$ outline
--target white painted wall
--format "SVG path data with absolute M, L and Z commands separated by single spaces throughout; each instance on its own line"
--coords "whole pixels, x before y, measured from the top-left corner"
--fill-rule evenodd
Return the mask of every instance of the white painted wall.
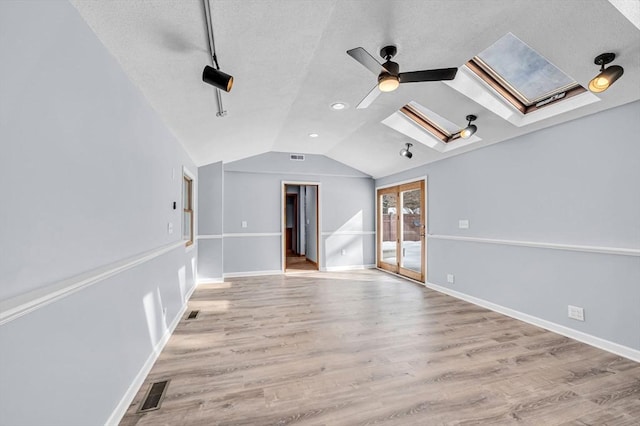
M 112 271 L 114 264 L 171 245 L 177 246 L 166 253 L 58 299 L 20 317 L 9 317 L 0 327 L 0 425 L 97 425 L 116 419 L 136 389 L 135 384 L 164 341 L 174 321 L 179 319 L 189 292 L 194 288 L 196 247 L 187 252 L 181 244 L 181 177 L 183 165 L 196 173 L 195 166 L 167 128 L 69 2 L 0 2 L 0 139 L 2 146 L 0 163 L 0 312 L 32 302 L 36 291 L 47 300 L 53 287 L 65 289 L 81 274 L 92 276 Z M 168 223 L 173 223 L 173 234 L 168 234 Z

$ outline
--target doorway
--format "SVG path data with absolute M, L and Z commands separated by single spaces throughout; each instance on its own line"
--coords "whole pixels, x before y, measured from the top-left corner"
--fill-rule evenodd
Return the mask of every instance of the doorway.
M 320 244 L 319 219 L 319 184 L 287 182 L 283 184 L 282 228 L 283 232 L 282 246 L 283 272 L 319 271 L 319 248 Z
M 426 251 L 425 236 L 426 232 L 425 189 L 425 182 L 423 180 L 379 189 L 377 193 L 377 267 L 424 283 L 426 275 L 425 265 Z

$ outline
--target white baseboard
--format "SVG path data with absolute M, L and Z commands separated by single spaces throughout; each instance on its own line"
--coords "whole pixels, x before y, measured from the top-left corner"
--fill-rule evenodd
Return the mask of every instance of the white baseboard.
M 274 275 L 280 275 L 284 272 L 280 270 L 266 270 L 264 271 L 256 271 L 238 272 L 224 273 L 222 278 L 228 278 L 249 277 L 255 276 Z
M 222 277 L 214 277 L 208 278 L 198 278 L 196 284 L 197 282 L 197 285 L 213 283 L 219 283 L 224 282 L 224 278 Z
M 333 266 L 321 268 L 320 270 L 324 272 L 331 272 L 346 271 L 357 270 L 372 269 L 376 268 L 376 265 L 370 264 L 366 264 L 368 265 L 357 265 L 337 266 Z
M 427 282 L 425 286 L 439 292 L 444 293 L 457 298 L 505 315 L 525 322 L 590 345 L 640 363 L 640 350 L 635 349 L 582 332 L 527 314 L 472 296 L 442 286 Z
M 147 377 L 157 359 L 173 333 L 186 311 L 188 305 L 188 301 L 195 290 L 197 286 L 193 286 L 186 296 L 184 305 L 176 316 L 152 351 L 122 398 L 106 422 L 104 426 L 118 425 L 129 407 L 135 396 Z

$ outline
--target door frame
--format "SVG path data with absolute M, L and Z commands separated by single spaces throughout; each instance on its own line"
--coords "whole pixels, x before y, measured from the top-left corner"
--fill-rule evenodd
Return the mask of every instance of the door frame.
M 376 237 L 376 268 L 390 272 L 425 284 L 427 280 L 427 271 L 429 224 L 428 216 L 429 212 L 428 205 L 428 181 L 427 176 L 423 176 L 375 187 L 375 209 Z M 413 275 L 410 270 L 399 267 L 400 262 L 401 248 L 398 243 L 396 249 L 396 257 L 397 263 L 394 268 L 385 268 L 381 267 L 381 249 L 380 240 L 381 236 L 379 226 L 380 215 L 379 196 L 378 191 L 414 183 L 422 183 L 424 190 L 424 195 L 422 198 L 422 203 L 424 226 L 424 237 L 421 264 L 421 279 L 416 279 L 415 270 Z M 401 211 L 400 199 L 398 199 L 398 209 Z
M 307 181 L 283 181 L 281 183 L 281 216 L 280 220 L 281 224 L 281 245 L 280 249 L 281 263 L 281 270 L 284 274 L 286 270 L 286 186 L 316 186 L 316 253 L 318 270 L 320 270 L 323 244 L 321 240 L 322 233 L 321 230 L 321 214 L 322 210 L 321 205 L 322 198 L 321 193 L 321 182 Z

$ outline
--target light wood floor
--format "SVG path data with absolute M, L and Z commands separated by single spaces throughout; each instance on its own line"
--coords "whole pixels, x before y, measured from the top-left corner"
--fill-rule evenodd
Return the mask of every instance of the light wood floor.
M 640 425 L 640 368 L 639 364 L 375 270 L 340 273 L 319 273 L 234 279 L 222 284 L 200 285 L 189 302 L 189 309 L 201 309 L 198 319 L 180 323 L 122 421 L 121 425 L 352 425 L 369 424 L 404 425 L 474 424 L 587 425 Z M 171 379 L 161 410 L 139 415 L 135 413 L 151 381 Z

